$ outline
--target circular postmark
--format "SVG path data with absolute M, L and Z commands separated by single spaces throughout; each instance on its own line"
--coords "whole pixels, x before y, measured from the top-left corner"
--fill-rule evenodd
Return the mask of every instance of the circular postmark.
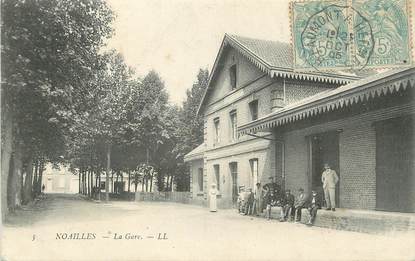
M 308 64 L 317 70 L 320 68 L 351 68 L 361 70 L 366 66 L 373 52 L 374 44 L 374 39 L 371 26 L 368 20 L 352 7 L 332 4 L 326 7 L 310 16 L 301 34 L 301 41 L 303 56 Z

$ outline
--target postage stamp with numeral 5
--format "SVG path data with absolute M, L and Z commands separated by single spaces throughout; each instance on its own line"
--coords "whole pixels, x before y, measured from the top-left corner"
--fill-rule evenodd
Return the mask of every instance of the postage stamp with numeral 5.
M 291 2 L 291 22 L 294 63 L 295 70 L 320 70 L 318 71 L 345 69 L 359 70 L 373 68 L 383 68 L 401 66 L 410 66 L 412 62 L 412 43 L 410 21 L 410 11 L 409 0 L 333 0 Z

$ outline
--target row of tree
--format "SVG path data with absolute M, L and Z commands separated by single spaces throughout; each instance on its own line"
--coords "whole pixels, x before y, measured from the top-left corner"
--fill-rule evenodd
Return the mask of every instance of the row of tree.
M 182 107 L 169 104 L 167 91 L 161 78 L 155 71 L 151 71 L 142 79 L 135 76 L 133 69 L 127 66 L 122 56 L 114 50 L 102 52 L 106 40 L 111 37 L 113 30 L 111 26 L 114 16 L 106 2 L 98 0 L 60 0 L 38 1 L 11 0 L 2 2 L 2 84 L 1 88 L 2 138 L 1 153 L 2 217 L 9 211 L 31 201 L 41 192 L 43 172 L 47 163 L 54 165 L 69 164 L 71 169 L 80 175 L 80 191 L 91 196 L 101 180 L 101 174 L 105 172 L 107 182 L 110 176 L 127 173 L 135 189 L 141 183 L 143 189 L 151 190 L 155 181 L 159 190 L 170 190 L 174 182 L 179 190 L 187 190 L 189 186 L 189 177 L 182 157 L 203 140 L 201 119 L 194 116 L 207 82 L 208 70 L 200 70 L 195 83 L 187 93 L 187 98 Z M 109 196 L 109 182 L 106 183 L 106 200 Z

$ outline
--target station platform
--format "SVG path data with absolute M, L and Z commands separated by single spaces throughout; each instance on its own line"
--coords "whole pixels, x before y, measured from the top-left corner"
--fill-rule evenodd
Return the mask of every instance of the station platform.
M 415 213 L 386 212 L 384 211 L 360 210 L 339 208 L 336 208 L 336 211 L 332 211 L 323 209 L 319 209 L 317 215 L 314 226 L 342 230 L 379 234 L 401 232 L 415 232 Z M 279 219 L 280 217 L 281 207 L 273 207 L 271 213 L 271 219 Z M 306 223 L 309 219 L 309 213 L 307 209 L 302 209 L 302 218 L 301 223 Z

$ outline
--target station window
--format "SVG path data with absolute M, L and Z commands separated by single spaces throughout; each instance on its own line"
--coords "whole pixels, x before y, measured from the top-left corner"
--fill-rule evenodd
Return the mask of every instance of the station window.
M 236 89 L 237 83 L 237 69 L 236 64 L 235 64 L 231 66 L 229 70 L 230 77 L 231 89 L 232 90 Z
M 220 122 L 219 117 L 218 117 L 214 119 L 214 144 L 218 144 L 220 141 Z
M 199 168 L 198 171 L 198 179 L 199 191 L 203 191 L 203 168 Z
M 252 184 L 251 182 L 251 187 L 254 191 L 256 188 L 256 184 L 259 182 L 258 177 L 258 159 L 256 158 L 249 160 L 251 169 L 251 178 Z
M 220 189 L 220 168 L 218 164 L 217 164 L 215 165 L 214 166 L 215 181 L 216 183 L 218 192 Z
M 232 141 L 236 141 L 238 137 L 237 134 L 237 115 L 236 110 L 234 110 L 230 112 L 230 121 L 231 139 Z
M 252 122 L 253 121 L 257 119 L 258 119 L 258 100 L 255 100 L 251 102 L 250 101 L 249 105 L 251 117 Z

